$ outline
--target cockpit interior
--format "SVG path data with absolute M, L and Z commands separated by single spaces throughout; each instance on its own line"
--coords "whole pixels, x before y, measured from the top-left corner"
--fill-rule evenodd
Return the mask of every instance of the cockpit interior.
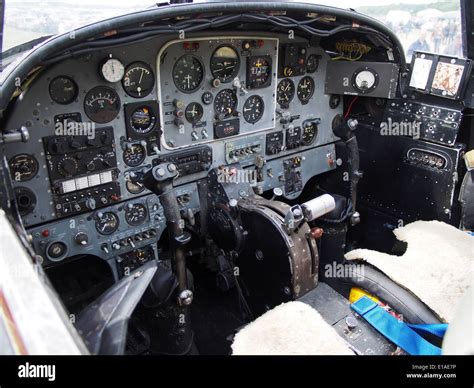
M 408 354 L 412 353 L 377 329 L 353 304 L 362 296 L 407 324 L 449 323 L 455 316 L 454 306 L 472 283 L 474 210 L 473 99 L 472 53 L 459 57 L 416 50 L 408 63 L 397 35 L 382 23 L 351 10 L 292 2 L 208 2 L 166 5 L 98 22 L 51 38 L 39 44 L 0 72 L 1 156 L 2 257 L 9 256 L 9 244 L 17 243 L 40 279 L 80 354 L 157 355 L 266 353 L 254 343 L 270 339 L 250 327 L 256 324 L 276 325 L 270 316 L 285 306 L 311 309 L 352 354 Z M 13 299 L 13 312 L 22 309 L 12 290 L 18 284 L 10 262 L 2 280 L 6 300 Z M 432 267 L 442 263 L 450 274 L 449 255 L 456 256 L 449 292 L 444 288 L 449 281 L 443 274 L 430 283 Z M 34 341 L 17 317 L 26 352 L 35 353 Z M 51 353 L 67 352 L 67 347 L 51 344 Z M 333 354 L 331 348 L 314 353 Z M 439 289 L 427 289 L 437 282 Z

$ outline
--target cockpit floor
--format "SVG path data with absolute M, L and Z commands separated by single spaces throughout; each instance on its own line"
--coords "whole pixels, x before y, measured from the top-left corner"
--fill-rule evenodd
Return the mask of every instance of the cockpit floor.
M 240 327 L 246 324 L 239 309 L 238 291 L 234 288 L 226 292 L 219 290 L 216 286 L 215 273 L 197 265 L 192 268 L 195 281 L 195 295 L 192 307 L 192 325 L 194 332 L 196 345 L 200 354 L 217 355 L 225 355 L 230 354 L 231 350 L 230 346 L 232 342 L 233 336 Z

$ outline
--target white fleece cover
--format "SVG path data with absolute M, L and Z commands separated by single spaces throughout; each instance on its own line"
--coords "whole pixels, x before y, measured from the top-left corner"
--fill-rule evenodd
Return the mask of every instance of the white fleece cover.
M 295 301 L 282 304 L 267 312 L 240 330 L 235 336 L 232 346 L 233 355 L 353 355 L 347 344 L 337 333 L 321 316 L 317 311 L 305 303 Z
M 474 237 L 448 224 L 437 221 L 417 221 L 402 227 L 395 229 L 394 233 L 397 239 L 407 243 L 407 251 L 401 256 L 395 256 L 367 249 L 358 249 L 348 252 L 345 256 L 347 260 L 362 259 L 375 266 L 399 284 L 410 290 L 447 322 L 451 322 L 458 303 L 465 292 L 474 282 Z

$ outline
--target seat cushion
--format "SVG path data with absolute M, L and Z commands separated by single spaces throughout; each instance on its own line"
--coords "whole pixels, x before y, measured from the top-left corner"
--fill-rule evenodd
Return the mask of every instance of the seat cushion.
M 443 319 L 448 322 L 452 319 L 457 305 L 466 291 L 473 282 L 474 248 L 474 238 L 467 233 L 445 223 L 437 221 L 417 221 L 403 227 L 395 229 L 394 233 L 398 239 L 407 243 L 407 250 L 401 257 L 366 249 L 358 249 L 348 252 L 345 256 L 347 260 L 362 259 L 376 267 L 396 282 L 411 291 Z
M 354 354 L 345 342 L 329 324 L 325 322 L 319 313 L 307 304 L 295 301 L 282 304 L 267 312 L 243 328 L 236 334 L 232 347 L 233 355 L 350 355 Z

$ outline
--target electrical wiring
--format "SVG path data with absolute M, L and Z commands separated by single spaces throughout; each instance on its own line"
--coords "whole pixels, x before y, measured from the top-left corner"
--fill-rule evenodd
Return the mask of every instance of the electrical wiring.
M 359 42 L 355 41 L 342 41 L 340 42 L 336 42 L 335 47 L 341 55 L 330 59 L 334 60 L 341 60 L 356 61 L 360 59 L 371 51 L 371 47 Z
M 199 18 L 181 21 L 174 24 L 168 23 L 163 25 L 134 28 L 120 30 L 112 37 L 100 37 L 93 41 L 83 42 L 71 47 L 66 53 L 45 59 L 42 65 L 49 65 L 58 61 L 89 53 L 104 47 L 113 47 L 133 42 L 141 42 L 164 34 L 197 32 L 206 29 L 223 27 L 228 24 L 237 22 L 268 23 L 277 27 L 282 28 L 289 29 L 293 28 L 308 34 L 323 37 L 327 37 L 335 35 L 342 32 L 355 29 L 352 24 L 348 24 L 340 25 L 334 28 L 326 30 L 316 28 L 309 25 L 319 21 L 323 18 L 322 16 L 302 21 L 297 20 L 287 16 L 279 16 L 259 14 L 235 14 L 227 16 L 219 16 L 212 18 Z M 379 38 L 387 42 L 386 37 L 378 31 L 369 27 L 361 26 L 357 26 L 356 30 L 377 34 Z M 357 60 L 361 57 L 349 58 L 349 60 Z
M 345 120 L 346 119 L 348 118 L 350 113 L 351 113 L 353 105 L 358 98 L 360 96 L 355 96 L 350 103 L 346 112 L 344 116 Z

